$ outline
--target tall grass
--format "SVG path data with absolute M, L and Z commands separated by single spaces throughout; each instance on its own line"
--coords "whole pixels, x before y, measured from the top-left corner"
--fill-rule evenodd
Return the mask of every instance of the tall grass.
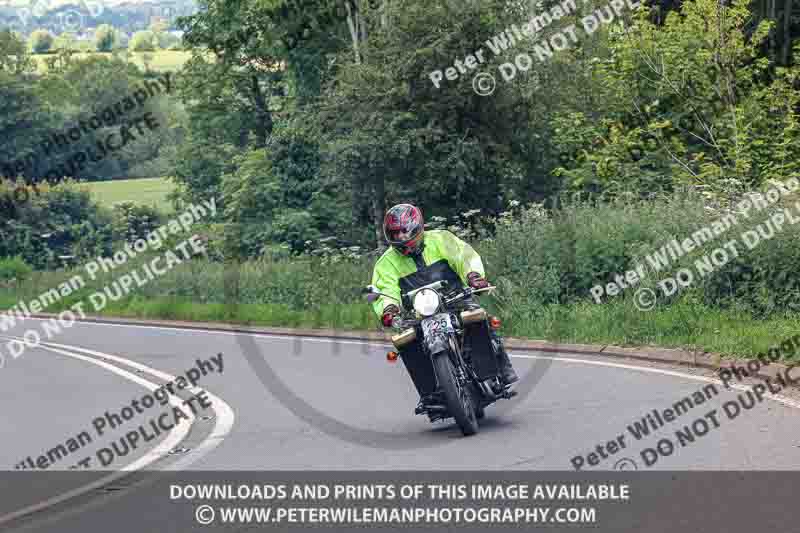
M 501 288 L 495 296 L 484 298 L 485 306 L 503 318 L 505 335 L 569 342 L 684 347 L 727 354 L 753 355 L 796 333 L 800 320 L 796 311 L 800 305 L 800 276 L 795 269 L 800 260 L 800 226 L 787 226 L 784 230 L 674 297 L 664 299 L 650 312 L 639 311 L 632 300 L 633 289 L 598 305 L 589 296 L 589 289 L 644 261 L 643 257 L 673 238 L 683 239 L 720 217 L 723 210 L 712 208 L 698 195 L 684 195 L 644 202 L 577 203 L 549 213 L 536 205 L 474 224 L 473 243 L 483 257 L 489 278 Z M 105 314 L 133 317 L 237 322 L 275 326 L 375 329 L 378 322 L 359 290 L 370 282 L 374 257 L 350 253 L 335 258 L 308 256 L 277 260 L 255 260 L 239 264 L 200 259 L 187 262 L 106 307 Z M 28 279 L 0 288 L 0 307 L 30 299 L 78 272 L 88 281 L 84 271 L 34 272 Z M 654 287 L 656 281 L 759 223 L 768 213 L 753 216 L 660 273 L 650 272 L 641 287 Z M 148 259 L 142 256 L 115 271 L 103 274 L 83 289 L 62 300 L 51 311 L 72 306 Z

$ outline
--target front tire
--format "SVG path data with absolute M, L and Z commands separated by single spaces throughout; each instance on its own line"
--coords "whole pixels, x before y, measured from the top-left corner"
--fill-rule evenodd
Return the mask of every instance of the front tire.
M 457 381 L 453 365 L 447 352 L 443 352 L 434 356 L 433 361 L 434 367 L 438 381 L 442 389 L 449 412 L 454 417 L 464 436 L 474 435 L 478 430 L 478 425 L 474 403 L 469 387 L 461 386 Z

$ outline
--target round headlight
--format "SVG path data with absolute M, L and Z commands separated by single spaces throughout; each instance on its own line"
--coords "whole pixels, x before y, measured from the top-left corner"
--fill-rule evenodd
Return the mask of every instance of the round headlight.
M 437 292 L 431 289 L 424 289 L 415 295 L 414 302 L 414 308 L 417 313 L 425 317 L 435 314 L 440 305 L 440 298 Z

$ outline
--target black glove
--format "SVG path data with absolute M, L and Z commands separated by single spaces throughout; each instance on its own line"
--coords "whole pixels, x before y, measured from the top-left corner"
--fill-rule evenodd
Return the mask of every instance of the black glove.
M 395 304 L 391 304 L 384 308 L 382 318 L 382 322 L 384 327 L 391 327 L 393 320 L 395 316 L 399 315 L 400 310 Z

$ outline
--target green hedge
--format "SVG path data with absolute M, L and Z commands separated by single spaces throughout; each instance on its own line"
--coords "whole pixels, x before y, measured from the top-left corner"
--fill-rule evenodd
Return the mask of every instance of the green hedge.
M 0 212 L 0 257 L 20 257 L 27 263 L 37 269 L 51 269 L 63 266 L 63 256 L 74 256 L 74 262 L 111 252 L 113 239 L 112 216 L 92 202 L 88 192 L 73 182 L 67 181 L 54 186 L 40 184 L 36 188 L 4 180 L 0 184 L 0 196 L 3 208 Z

